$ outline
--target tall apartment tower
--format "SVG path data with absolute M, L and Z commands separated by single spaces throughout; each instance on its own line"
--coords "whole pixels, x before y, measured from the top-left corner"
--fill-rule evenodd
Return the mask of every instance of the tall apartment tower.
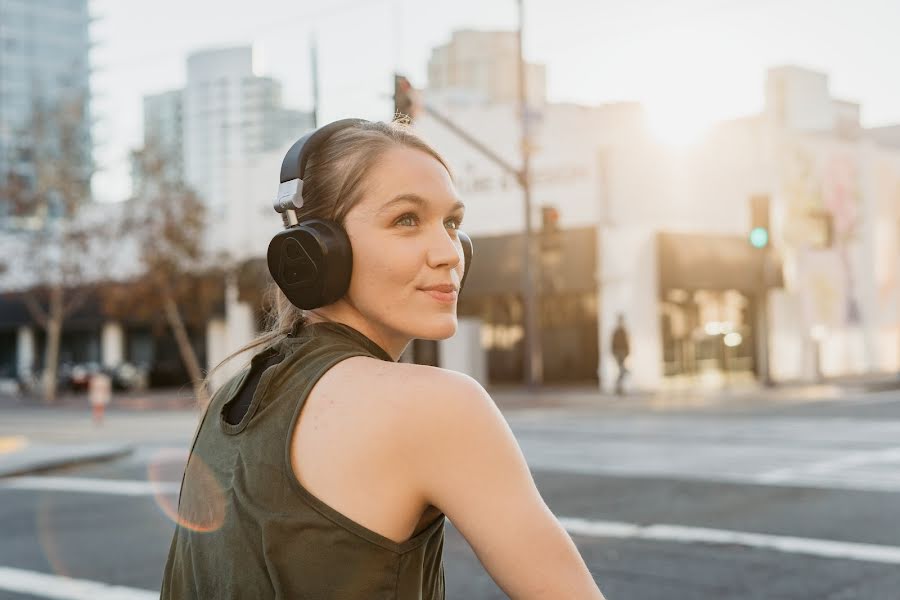
M 183 107 L 183 90 L 179 89 L 143 97 L 143 147 L 152 147 L 166 158 L 164 177 L 173 182 L 184 182 L 183 137 L 184 126 Z M 139 161 L 132 155 L 131 171 L 133 196 L 139 196 L 143 187 L 144 178 Z
M 501 31 L 497 32 L 462 30 L 453 32 L 450 42 L 433 49 L 428 65 L 428 90 L 450 99 L 459 98 L 491 103 L 517 103 L 519 98 L 518 67 L 519 57 L 516 32 Z M 528 104 L 533 107 L 543 106 L 546 99 L 546 77 L 545 66 L 541 64 L 526 64 L 526 81 Z
M 204 200 L 213 216 L 223 216 L 225 209 L 224 181 L 230 165 L 264 151 L 273 149 L 295 139 L 312 126 L 312 114 L 283 108 L 281 84 L 272 78 L 257 76 L 253 69 L 253 52 L 249 46 L 194 52 L 187 59 L 187 83 L 182 96 L 184 177 Z
M 62 103 L 77 107 L 77 111 L 70 111 L 75 138 L 82 146 L 78 155 L 87 179 L 92 166 L 89 103 L 90 99 L 89 78 L 89 22 L 88 0 L 0 0 L 0 186 L 10 177 L 16 177 L 27 185 L 35 185 L 36 169 L 28 146 L 36 140 L 29 137 L 29 126 L 36 107 L 50 113 L 57 112 Z M 9 199 L 0 196 L 0 227 L 16 227 L 16 218 Z M 45 137 L 49 140 L 60 137 L 50 131 Z

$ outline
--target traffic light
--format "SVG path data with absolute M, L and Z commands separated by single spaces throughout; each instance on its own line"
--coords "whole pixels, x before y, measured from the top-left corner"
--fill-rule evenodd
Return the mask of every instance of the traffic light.
M 750 208 L 751 220 L 749 236 L 749 241 L 753 247 L 761 249 L 767 247 L 770 241 L 769 206 L 770 204 L 769 197 L 764 195 L 758 195 L 750 198 Z
M 418 102 L 417 93 L 407 78 L 404 75 L 394 74 L 394 116 L 403 115 L 408 117 L 411 123 L 415 117 L 418 111 Z

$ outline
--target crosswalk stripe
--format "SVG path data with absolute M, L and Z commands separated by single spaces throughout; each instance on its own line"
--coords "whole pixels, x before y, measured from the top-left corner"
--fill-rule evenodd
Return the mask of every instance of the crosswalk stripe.
M 900 564 L 900 547 L 787 536 L 741 532 L 736 531 L 660 524 L 644 526 L 630 523 L 592 520 L 560 516 L 559 521 L 570 534 L 598 538 L 636 539 L 683 543 L 702 543 L 740 546 L 827 558 L 891 564 Z
M 583 519 L 574 517 L 559 517 L 559 521 L 570 534 L 598 538 L 639 539 L 683 543 L 702 543 L 732 545 L 828 558 L 892 564 L 900 564 L 900 547 L 787 536 L 741 532 L 737 531 L 661 524 L 651 525 L 641 525 L 632 523 Z M 0 480 L 0 488 L 38 490 L 67 491 L 135 496 L 151 495 L 160 493 L 177 494 L 180 486 L 175 482 L 151 482 L 136 480 L 113 480 L 67 477 L 15 477 Z M 62 598 L 73 598 L 82 596 L 58 596 Z M 0 582 L 4 573 L 0 566 Z
M 43 598 L 51 598 L 63 600 L 158 600 L 160 592 L 121 586 L 115 586 L 99 582 L 31 571 L 15 568 L 0 566 L 0 589 L 12 592 L 27 594 Z

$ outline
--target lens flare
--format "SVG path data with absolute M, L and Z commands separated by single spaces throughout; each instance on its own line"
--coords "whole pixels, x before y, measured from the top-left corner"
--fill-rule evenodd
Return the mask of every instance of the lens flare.
M 40 494 L 36 505 L 35 524 L 37 532 L 38 542 L 53 573 L 68 577 L 75 577 L 76 575 L 64 559 L 64 555 L 70 555 L 63 550 L 57 532 L 65 530 L 62 523 L 58 523 L 58 514 L 54 497 L 48 494 Z
M 4 437 L 0 437 L 0 454 L 8 454 L 20 451 L 21 450 L 28 445 L 28 439 L 24 436 L 6 436 Z
M 147 472 L 149 481 L 154 490 L 154 498 L 161 511 L 172 521 L 182 527 L 199 532 L 208 532 L 216 530 L 223 524 L 225 513 L 225 496 L 221 485 L 201 458 L 195 454 L 188 459 L 189 453 L 185 450 L 168 448 L 161 450 L 148 462 Z M 177 492 L 172 491 L 170 483 L 179 480 L 187 463 L 181 495 L 180 506 Z

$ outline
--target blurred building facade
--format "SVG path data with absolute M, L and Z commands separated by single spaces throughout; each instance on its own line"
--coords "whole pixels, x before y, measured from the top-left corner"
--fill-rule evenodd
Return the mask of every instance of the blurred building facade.
M 174 182 L 185 181 L 184 164 L 184 113 L 183 90 L 178 89 L 143 97 L 143 147 L 154 146 L 167 160 L 163 176 Z M 136 197 L 140 195 L 143 185 L 144 175 L 141 171 L 140 163 L 133 156 L 131 165 L 132 187 L 132 195 Z
M 763 113 L 721 124 L 693 146 L 677 148 L 659 143 L 646 127 L 640 106 L 625 104 L 589 107 L 546 104 L 534 127 L 533 208 L 541 252 L 541 341 L 545 359 L 545 382 L 586 377 L 582 360 L 598 357 L 594 374 L 608 390 L 614 379 L 615 363 L 608 350 L 616 315 L 623 314 L 632 337 L 631 386 L 646 389 L 728 385 L 742 380 L 813 381 L 822 377 L 898 370 L 900 363 L 900 152 L 896 127 L 861 128 L 858 104 L 831 98 L 826 74 L 786 66 L 769 71 Z M 522 325 L 520 232 L 524 225 L 521 192 L 515 181 L 426 114 L 416 126 L 448 158 L 468 207 L 465 226 L 479 249 L 469 285 L 460 303 L 460 314 L 480 317 L 493 381 L 521 380 Z M 436 95 L 442 112 L 513 164 L 517 164 L 520 129 L 515 105 L 485 105 Z M 559 215 L 560 238 L 571 244 L 586 230 L 592 234 L 582 248 L 548 248 L 540 229 L 542 211 L 549 206 Z M 749 244 L 753 197 L 765 200 L 771 243 L 764 251 Z M 584 330 L 594 324 L 593 344 L 582 340 Z M 579 297 L 579 286 L 590 280 L 592 289 Z
M 12 174 L 34 185 L 35 167 L 26 148 L 31 141 L 29 127 L 36 108 L 51 112 L 57 112 L 63 102 L 77 105 L 75 128 L 83 146 L 83 170 L 91 169 L 89 32 L 88 0 L 73 0 L 65 2 L 50 0 L 35 0 L 27 2 L 0 2 L 0 183 Z M 10 214 L 11 206 L 8 199 L 0 197 L 0 227 L 14 229 L 20 225 L 17 215 Z
M 631 336 L 630 387 L 653 390 L 763 379 L 767 371 L 776 383 L 900 369 L 900 127 L 861 128 L 858 105 L 830 97 L 826 75 L 792 67 L 771 69 L 766 85 L 766 107 L 760 114 L 721 123 L 692 146 L 674 147 L 660 143 L 648 129 L 642 106 L 630 102 L 591 107 L 543 102 L 532 114 L 532 194 L 539 258 L 539 315 L 545 382 L 613 386 L 616 363 L 608 350 L 617 315 L 622 314 Z M 464 227 L 476 244 L 475 260 L 458 307 L 466 335 L 479 336 L 487 384 L 523 382 L 522 192 L 514 177 L 479 154 L 437 120 L 423 114 L 414 125 L 449 161 L 459 193 L 467 205 Z M 222 301 L 212 314 L 191 323 L 192 340 L 209 369 L 261 329 L 267 273 L 264 249 L 282 224 L 271 206 L 283 154 L 302 131 L 237 152 L 222 150 L 220 171 L 197 169 L 215 179 L 221 220 L 215 222 L 219 238 L 227 241 L 231 268 L 222 275 Z M 426 100 L 510 164 L 519 164 L 521 127 L 516 103 L 503 94 L 493 95 L 493 82 L 481 77 L 473 91 L 436 82 L 437 91 L 425 90 Z M 106 323 L 95 328 L 99 355 L 158 361 L 161 354 L 150 350 L 141 324 Z M 748 240 L 754 197 L 765 199 L 771 242 L 766 250 L 755 249 Z M 190 173 L 191 110 L 184 92 L 184 173 Z M 447 366 L 456 358 L 439 345 L 432 362 Z M 216 377 L 219 383 L 241 364 L 236 360 Z M 215 148 L 226 126 L 202 143 Z M 235 53 L 244 71 L 250 67 L 247 53 Z M 231 109 L 219 106 L 219 123 Z M 115 325 L 123 329 L 119 337 L 108 333 Z M 213 76 L 206 87 L 220 85 Z
M 516 103 L 519 96 L 517 33 L 505 31 L 487 31 L 461 30 L 453 33 L 449 42 L 433 49 L 428 65 L 428 91 L 431 96 L 458 97 L 487 104 Z M 530 107 L 541 107 L 546 99 L 546 70 L 543 64 L 526 64 L 527 96 Z
M 187 182 L 204 200 L 213 214 L 223 217 L 226 200 L 224 181 L 231 166 L 242 162 L 257 154 L 277 147 L 289 140 L 296 140 L 299 135 L 313 125 L 312 113 L 288 109 L 283 106 L 281 84 L 273 78 L 257 75 L 254 69 L 254 54 L 251 46 L 198 51 L 187 58 L 187 83 L 181 94 L 183 122 L 183 171 Z
M 312 126 L 312 114 L 283 107 L 280 82 L 255 74 L 251 47 L 242 47 L 193 53 L 187 61 L 187 87 L 147 96 L 143 101 L 144 145 L 156 145 L 167 159 L 165 176 L 173 181 L 184 181 L 196 189 L 209 207 L 209 222 L 221 233 L 220 223 L 229 219 L 239 223 L 242 217 L 225 214 L 229 196 L 223 192 L 232 169 L 242 170 L 259 155 L 293 142 Z M 65 320 L 60 350 L 61 372 L 73 364 L 113 366 L 126 361 L 147 369 L 151 385 L 178 385 L 187 379 L 174 339 L 161 315 L 123 318 L 112 314 L 104 304 L 102 285 L 92 292 L 89 302 Z M 22 273 L 16 264 L 1 276 L 0 289 L 7 293 L 0 300 L 0 378 L 28 379 L 29 375 L 42 369 L 45 340 L 43 329 L 35 324 L 24 303 L 28 287 L 42 283 L 33 273 Z M 221 336 L 241 325 L 236 314 L 254 315 L 231 302 L 227 327 L 217 315 L 225 314 L 225 298 L 233 298 L 233 285 L 225 291 L 225 274 L 221 271 L 218 283 L 207 281 L 209 274 L 196 274 L 196 284 L 214 290 L 218 284 L 221 299 L 208 310 L 194 310 L 197 304 L 182 306 L 189 337 L 202 365 L 217 363 L 228 340 Z M 121 239 L 109 273 L 102 274 L 118 282 L 135 276 L 140 257 L 133 243 Z M 127 210 L 127 202 L 85 208 L 80 218 L 90 218 L 94 212 L 105 213 L 111 229 Z M 144 179 L 138 160 L 132 159 L 133 201 L 139 201 Z M 215 252 L 232 251 L 228 235 L 210 235 L 208 239 L 219 242 L 208 249 Z M 0 241 L 14 255 L 19 241 L 11 237 Z M 234 208 L 240 213 L 247 209 L 246 198 Z M 242 325 L 251 332 L 259 325 Z

